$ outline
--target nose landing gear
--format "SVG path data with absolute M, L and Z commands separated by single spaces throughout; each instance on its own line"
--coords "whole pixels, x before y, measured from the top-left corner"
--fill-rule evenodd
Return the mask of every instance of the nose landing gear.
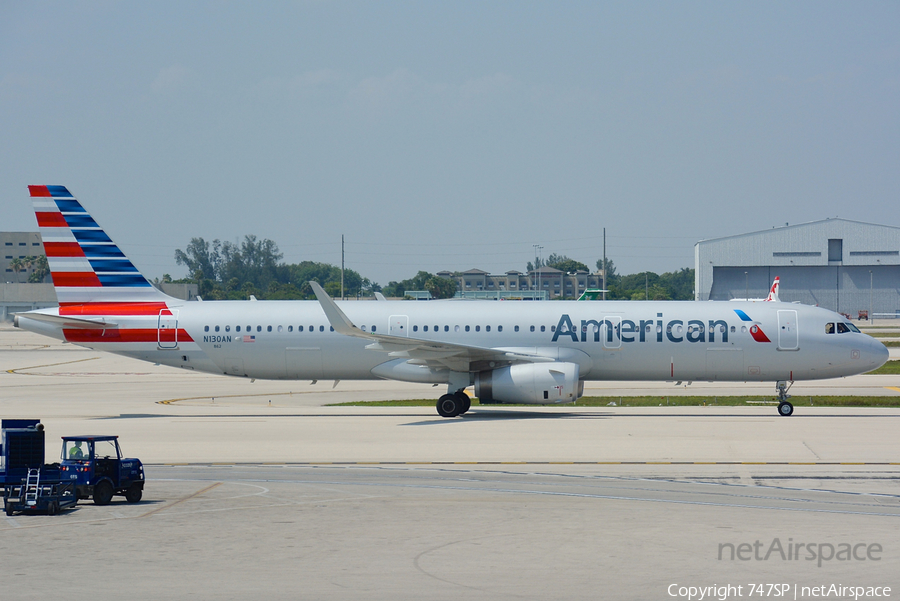
M 790 416 L 793 412 L 793 405 L 788 400 L 790 396 L 787 392 L 793 384 L 792 380 L 789 386 L 786 381 L 778 381 L 776 384 L 777 395 L 779 400 L 778 411 L 780 416 Z

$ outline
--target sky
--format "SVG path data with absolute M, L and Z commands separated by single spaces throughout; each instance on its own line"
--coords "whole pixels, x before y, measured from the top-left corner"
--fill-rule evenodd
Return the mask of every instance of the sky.
M 692 266 L 696 241 L 833 217 L 900 226 L 900 3 L 894 2 L 390 2 L 182 2 L 0 2 L 0 231 L 37 231 L 26 185 L 65 184 L 147 277 L 187 276 L 173 255 L 194 237 L 238 241 L 249 234 L 276 241 L 287 262 L 320 261 L 340 265 L 343 234 L 347 267 L 383 285 L 425 271 L 481 269 L 494 273 L 523 269 L 536 253 L 568 255 L 594 269 L 603 252 L 603 227 L 607 233 L 607 255 L 622 273 L 670 271 Z

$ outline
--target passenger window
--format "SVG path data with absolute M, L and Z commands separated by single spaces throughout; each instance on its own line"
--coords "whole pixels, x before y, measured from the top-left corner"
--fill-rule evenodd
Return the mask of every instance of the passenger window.
M 334 332 L 334 330 L 333 326 L 330 326 L 329 330 L 330 332 Z
M 303 332 L 304 330 L 304 326 L 300 325 L 299 327 L 298 325 L 298 332 Z
M 540 326 L 540 332 L 544 332 L 546 331 L 546 327 L 544 325 Z
M 267 327 L 267 332 L 271 332 L 272 330 L 272 326 L 270 325 L 268 326 Z
M 828 334 L 833 334 L 835 331 L 835 324 L 833 323 L 826 323 L 825 328 L 825 333 Z
M 514 326 L 514 332 L 519 332 L 519 326 L 518 325 Z
M 216 325 L 218 326 L 215 326 L 215 332 L 219 332 L 220 330 L 220 326 Z
M 465 326 L 465 331 L 468 332 L 470 331 L 470 326 L 468 325 Z
M 322 332 L 324 332 L 324 326 L 322 325 L 319 326 L 319 331 Z
M 480 326 L 478 325 L 475 326 L 475 331 L 478 332 L 480 332 Z
M 460 327 L 461 326 L 457 325 L 453 327 L 455 332 L 459 332 L 460 328 Z
M 530 331 L 533 332 L 535 331 L 535 326 L 531 325 L 533 326 L 530 326 Z
M 747 333 L 748 329 L 746 326 L 742 326 L 741 328 L 741 332 L 743 333 Z
M 423 330 L 424 332 L 428 332 L 429 330 L 429 326 L 425 325 L 424 327 L 423 325 Z
M 418 326 L 416 325 L 413 326 L 413 331 L 416 332 L 418 331 Z
M 374 324 L 371 328 L 372 333 L 373 332 L 376 332 L 376 327 Z
M 252 329 L 250 325 L 247 325 L 246 327 L 246 331 L 248 332 L 252 331 Z
M 262 327 L 258 325 L 257 328 L 257 332 L 261 332 L 262 331 Z
M 433 327 L 433 331 L 436 332 L 440 331 L 439 330 L 439 326 L 438 325 L 434 325 Z
M 241 326 L 237 325 L 239 326 L 236 326 L 235 330 L 237 331 L 235 332 L 241 332 Z
M 294 326 L 290 325 L 288 327 L 288 332 L 292 332 L 293 331 L 293 327 Z
M 846 324 L 841 322 L 837 322 L 837 332 L 840 333 L 846 333 L 850 332 L 850 331 Z
M 447 332 L 449 332 L 449 326 L 447 325 L 444 326 L 444 331 Z
M 279 333 L 283 332 L 283 326 L 281 325 L 280 324 L 277 328 L 277 330 Z
M 730 329 L 731 333 L 735 333 L 736 332 L 736 328 L 735 326 L 731 326 Z
M 204 331 L 207 332 L 209 331 L 209 326 L 207 325 L 205 326 L 204 327 Z
M 313 325 L 309 325 L 308 328 L 309 332 L 314 332 L 314 327 Z
M 231 326 L 227 325 L 225 327 L 225 332 L 230 332 L 230 327 Z

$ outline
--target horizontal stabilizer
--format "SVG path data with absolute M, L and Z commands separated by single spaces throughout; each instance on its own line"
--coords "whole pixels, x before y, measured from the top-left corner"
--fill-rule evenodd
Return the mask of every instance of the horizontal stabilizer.
M 106 329 L 118 327 L 119 324 L 107 321 L 84 319 L 33 312 L 26 313 L 14 313 L 14 318 L 24 318 L 53 324 L 59 326 L 64 327 L 84 329 Z

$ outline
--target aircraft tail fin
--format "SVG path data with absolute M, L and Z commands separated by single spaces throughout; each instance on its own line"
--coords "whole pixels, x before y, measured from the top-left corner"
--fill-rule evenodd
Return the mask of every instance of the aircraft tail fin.
M 67 305 L 103 302 L 162 302 L 175 300 L 157 289 L 148 281 L 65 187 L 56 185 L 34 185 L 29 189 L 56 293 L 60 306 Z
M 780 277 L 776 276 L 771 287 L 768 295 L 765 301 L 776 302 L 780 302 L 779 293 L 780 281 Z

